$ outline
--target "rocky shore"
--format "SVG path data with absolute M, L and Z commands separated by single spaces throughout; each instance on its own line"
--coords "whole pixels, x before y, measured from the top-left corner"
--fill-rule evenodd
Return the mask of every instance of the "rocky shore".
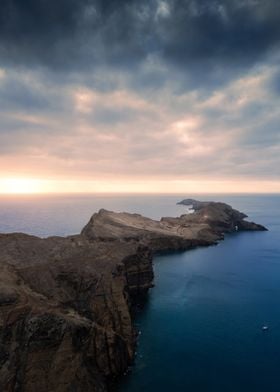
M 0 390 L 7 392 L 87 392 L 91 391 L 105 392 L 116 378 L 123 374 L 133 359 L 135 347 L 136 335 L 131 315 L 133 306 L 153 285 L 152 255 L 156 253 L 191 249 L 195 247 L 213 245 L 223 238 L 225 233 L 246 230 L 260 231 L 267 230 L 263 226 L 244 220 L 247 216 L 223 203 L 203 202 L 187 199 L 179 203 L 192 206 L 195 212 L 175 218 L 167 217 L 157 221 L 136 214 L 118 213 L 102 210 L 93 215 L 81 234 L 67 237 L 51 237 L 44 239 L 20 233 L 0 234 Z

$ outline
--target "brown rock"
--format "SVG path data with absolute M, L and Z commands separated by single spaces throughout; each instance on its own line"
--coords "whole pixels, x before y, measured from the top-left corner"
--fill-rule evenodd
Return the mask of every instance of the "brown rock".
M 118 213 L 101 210 L 92 217 L 80 235 L 63 238 L 55 237 L 44 239 L 19 233 L 9 234 L 0 234 L 0 390 L 33 392 L 106 391 L 110 381 L 124 373 L 133 358 L 136 334 L 132 324 L 131 313 L 133 306 L 153 285 L 152 253 L 183 250 L 197 246 L 214 244 L 227 232 L 237 230 L 262 230 L 262 226 L 244 221 L 245 215 L 222 203 L 209 203 L 200 207 L 192 215 L 183 215 L 179 218 L 163 218 L 158 222 L 136 214 Z

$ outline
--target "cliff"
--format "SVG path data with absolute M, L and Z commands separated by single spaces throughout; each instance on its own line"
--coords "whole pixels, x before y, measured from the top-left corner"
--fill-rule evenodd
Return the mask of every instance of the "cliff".
M 159 222 L 136 214 L 118 213 L 102 210 L 93 216 L 79 235 L 67 237 L 52 237 L 44 239 L 20 233 L 0 234 L 0 391 L 36 392 L 105 391 L 114 379 L 124 373 L 133 359 L 136 335 L 131 318 L 132 305 L 153 286 L 152 254 L 156 252 L 184 250 L 197 246 L 211 245 L 223 238 L 223 233 L 238 230 L 266 230 L 262 226 L 244 221 L 245 215 L 222 203 L 212 203 L 197 209 L 194 213 L 176 218 L 162 218 Z

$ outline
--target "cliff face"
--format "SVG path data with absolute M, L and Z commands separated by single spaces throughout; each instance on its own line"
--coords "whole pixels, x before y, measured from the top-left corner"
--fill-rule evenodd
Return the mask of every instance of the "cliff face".
M 1 262 L 0 267 L 0 331 L 1 345 L 0 368 L 0 391 L 106 391 L 106 380 L 123 373 L 133 358 L 135 335 L 129 310 L 130 300 L 130 292 L 142 293 L 152 285 L 153 276 L 151 254 L 148 249 L 137 244 L 121 244 L 117 241 L 106 243 L 96 241 L 91 243 L 82 237 L 40 239 L 22 234 L 0 235 Z
M 232 215 L 232 211 L 222 206 L 208 210 L 208 218 L 202 215 L 201 210 L 191 215 L 184 215 L 179 218 L 164 218 L 160 221 L 154 221 L 136 214 L 119 214 L 103 210 L 93 216 L 80 235 L 65 238 L 55 237 L 44 239 L 18 233 L 0 235 L 0 391 L 48 392 L 89 391 L 107 391 L 110 381 L 124 373 L 133 358 L 135 343 L 135 331 L 132 324 L 131 311 L 134 302 L 144 295 L 153 284 L 152 253 L 157 252 L 186 249 L 200 245 L 211 245 L 223 236 L 224 228 L 235 230 L 236 223 L 244 222 L 244 215 Z M 249 230 L 260 230 L 259 225 L 245 223 L 242 227 Z

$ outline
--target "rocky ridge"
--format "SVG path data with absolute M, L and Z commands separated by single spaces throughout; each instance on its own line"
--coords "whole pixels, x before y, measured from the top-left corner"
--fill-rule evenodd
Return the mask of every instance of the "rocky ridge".
M 208 202 L 204 204 L 197 203 L 194 213 L 182 215 L 177 218 L 166 217 L 156 221 L 137 214 L 119 213 L 102 210 L 95 214 L 79 235 L 67 237 L 51 237 L 44 239 L 20 233 L 0 234 L 0 390 L 6 391 L 43 392 L 68 392 L 107 391 L 112 381 L 124 373 L 133 359 L 136 337 L 131 315 L 132 306 L 153 286 L 152 257 L 154 253 L 183 250 L 217 243 L 226 233 L 238 230 L 266 230 L 263 226 L 245 221 L 245 215 L 223 203 Z

